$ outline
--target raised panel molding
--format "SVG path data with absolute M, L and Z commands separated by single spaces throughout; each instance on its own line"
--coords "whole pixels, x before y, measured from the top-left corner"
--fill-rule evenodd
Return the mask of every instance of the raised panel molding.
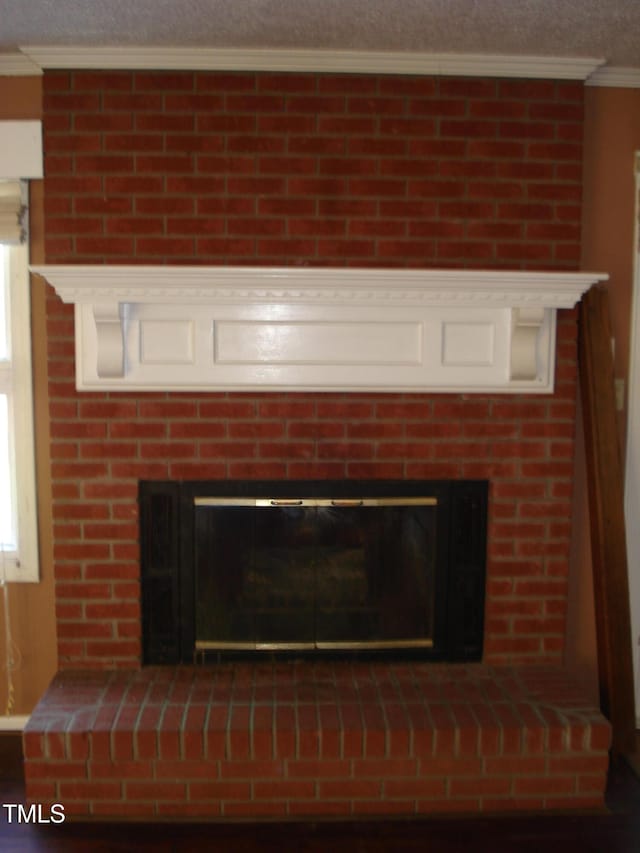
M 593 283 L 607 279 L 606 274 L 503 271 L 170 266 L 32 266 L 32 272 L 46 278 L 64 302 L 75 303 L 76 379 L 78 390 L 183 390 L 400 391 L 550 393 L 553 389 L 557 309 L 572 308 Z
M 140 325 L 140 342 L 139 355 L 140 363 L 161 365 L 176 364 L 194 364 L 193 340 L 194 330 L 194 323 L 190 320 L 181 320 L 161 319 L 142 321 Z

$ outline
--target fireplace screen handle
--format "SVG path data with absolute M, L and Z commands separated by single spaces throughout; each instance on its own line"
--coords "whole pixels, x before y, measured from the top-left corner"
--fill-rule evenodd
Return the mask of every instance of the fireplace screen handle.
M 363 499 L 332 499 L 329 501 L 309 499 L 305 500 L 301 499 L 269 499 L 269 505 L 276 507 L 294 507 L 306 505 L 313 506 L 330 505 L 337 508 L 346 508 L 363 506 L 365 502 Z
M 360 499 L 332 499 L 329 501 L 318 500 L 286 499 L 269 499 L 269 505 L 276 507 L 293 507 L 307 505 L 313 506 L 329 504 L 334 507 L 341 507 L 345 508 L 352 507 L 358 507 L 364 505 L 364 500 Z

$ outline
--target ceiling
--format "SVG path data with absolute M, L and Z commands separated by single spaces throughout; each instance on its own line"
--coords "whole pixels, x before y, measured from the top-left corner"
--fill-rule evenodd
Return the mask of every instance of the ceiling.
M 307 48 L 341 50 L 495 54 L 605 59 L 612 67 L 640 68 L 640 0 L 0 0 L 0 52 L 11 54 L 23 46 L 158 46 L 212 48 Z

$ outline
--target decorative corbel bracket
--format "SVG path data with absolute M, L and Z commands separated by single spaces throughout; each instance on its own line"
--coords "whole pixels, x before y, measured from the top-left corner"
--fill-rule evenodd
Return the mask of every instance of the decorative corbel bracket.
M 97 348 L 96 361 L 96 368 L 97 376 L 101 379 L 111 379 L 125 377 L 126 361 L 125 345 L 126 335 L 127 303 L 113 302 L 105 303 L 99 302 L 92 305 L 96 331 L 96 344 Z
M 511 381 L 532 381 L 538 378 L 539 371 L 538 362 L 538 342 L 539 334 L 545 319 L 545 309 L 541 307 L 534 307 L 526 308 L 512 308 L 511 317 L 512 321 L 511 344 L 510 377 Z

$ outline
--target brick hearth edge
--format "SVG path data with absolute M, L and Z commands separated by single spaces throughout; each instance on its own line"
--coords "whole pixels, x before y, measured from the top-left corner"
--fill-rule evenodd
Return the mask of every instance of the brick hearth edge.
M 602 808 L 607 769 L 611 727 L 560 668 L 378 663 L 260 663 L 199 667 L 151 667 L 136 671 L 64 671 L 57 675 L 30 718 L 24 734 L 26 790 L 28 802 L 64 803 L 66 814 L 74 817 L 244 819 L 402 815 Z

